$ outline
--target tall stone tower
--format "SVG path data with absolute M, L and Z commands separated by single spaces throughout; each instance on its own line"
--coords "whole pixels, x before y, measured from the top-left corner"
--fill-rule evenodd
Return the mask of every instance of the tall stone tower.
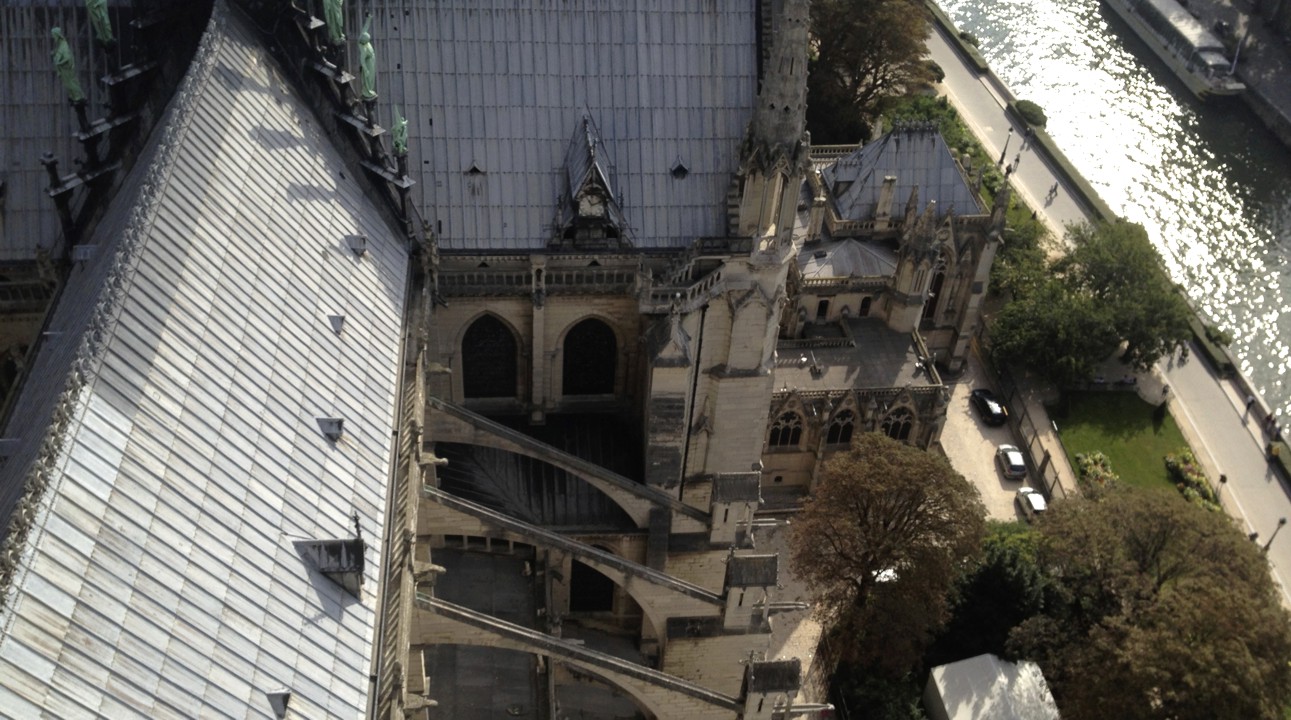
M 706 340 L 700 353 L 696 420 L 690 441 L 691 467 L 706 474 L 755 473 L 761 453 L 780 316 L 786 298 L 785 285 L 789 264 L 795 262 L 803 238 L 795 238 L 799 199 L 809 162 L 810 139 L 805 130 L 805 120 L 809 6 L 808 0 L 785 0 L 782 12 L 774 17 L 773 44 L 764 67 L 756 110 L 741 148 L 741 163 L 733 181 L 732 247 L 744 251 L 729 258 L 721 268 L 724 294 L 699 314 Z

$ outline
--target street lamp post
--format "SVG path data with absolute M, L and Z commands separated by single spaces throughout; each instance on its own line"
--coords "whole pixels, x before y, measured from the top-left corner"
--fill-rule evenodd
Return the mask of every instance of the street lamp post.
M 1218 479 L 1219 489 L 1216 494 L 1216 503 L 1222 506 L 1222 495 L 1225 487 L 1228 481 L 1226 474 L 1221 474 Z
M 1008 134 L 1006 137 L 1006 141 L 997 162 L 997 168 L 1003 165 L 1006 155 L 1009 143 L 1011 140 L 1012 135 L 1014 131 L 1011 126 L 1008 130 Z
M 1286 525 L 1288 521 L 1286 517 L 1284 517 L 1279 519 L 1278 524 L 1269 539 L 1264 545 L 1263 548 L 1264 552 L 1268 552 L 1274 539 L 1282 527 Z

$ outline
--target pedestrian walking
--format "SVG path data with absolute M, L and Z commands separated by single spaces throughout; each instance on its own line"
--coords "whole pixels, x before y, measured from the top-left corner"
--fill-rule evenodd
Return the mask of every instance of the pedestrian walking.
M 1023 145 L 1024 148 L 1029 147 L 1032 141 L 1034 134 L 1034 128 L 1028 127 L 1026 131 L 1024 140 Z
M 1271 410 L 1266 416 L 1263 422 L 1263 425 L 1266 430 L 1270 430 L 1274 427 L 1276 416 Z
M 1246 413 L 1250 412 L 1252 407 L 1255 402 L 1253 395 L 1247 394 L 1245 402 L 1245 409 Z

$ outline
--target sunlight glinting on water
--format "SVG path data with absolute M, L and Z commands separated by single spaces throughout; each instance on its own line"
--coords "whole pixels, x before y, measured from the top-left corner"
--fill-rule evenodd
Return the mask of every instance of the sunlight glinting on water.
M 1201 105 L 1118 17 L 1098 0 L 941 0 L 940 4 L 961 29 L 975 34 L 990 65 L 1018 97 L 1041 104 L 1049 118 L 1047 131 L 1112 209 L 1147 228 L 1174 278 L 1185 287 L 1196 306 L 1234 336 L 1233 348 L 1248 376 L 1283 417 L 1291 417 L 1291 388 L 1281 381 L 1291 358 L 1291 313 L 1286 312 L 1291 276 L 1286 259 L 1291 251 L 1291 155 L 1237 99 Z

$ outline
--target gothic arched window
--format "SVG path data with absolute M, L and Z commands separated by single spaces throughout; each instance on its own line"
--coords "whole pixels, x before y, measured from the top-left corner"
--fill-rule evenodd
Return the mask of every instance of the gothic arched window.
M 617 343 L 613 330 L 601 320 L 590 318 L 577 323 L 566 335 L 563 348 L 563 395 L 584 395 L 613 394 L 615 390 Z
M 827 436 L 827 444 L 848 444 L 851 442 L 855 421 L 855 416 L 853 412 L 849 410 L 845 410 L 836 414 L 828 429 Z
M 770 447 L 796 447 L 800 444 L 802 433 L 802 419 L 797 413 L 790 411 L 780 415 L 770 429 L 769 443 Z
M 892 439 L 903 441 L 908 439 L 913 427 L 913 415 L 907 408 L 899 408 L 885 417 L 881 424 L 881 430 Z
M 922 316 L 922 320 L 930 320 L 934 318 L 944 283 L 945 279 L 945 272 L 939 269 L 933 277 L 923 311 Z
M 508 326 L 495 316 L 486 314 L 471 324 L 462 339 L 462 373 L 463 393 L 466 398 L 503 398 L 517 396 L 517 352 L 518 344 L 515 336 Z

